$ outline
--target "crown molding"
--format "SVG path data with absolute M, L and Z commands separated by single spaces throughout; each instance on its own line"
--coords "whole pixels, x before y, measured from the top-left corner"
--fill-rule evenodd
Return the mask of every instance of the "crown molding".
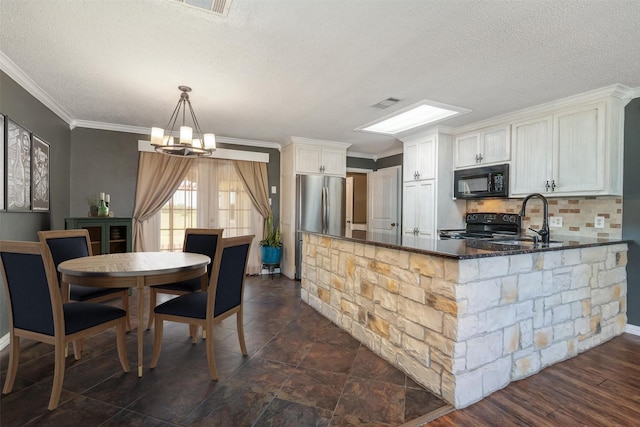
M 0 50 L 0 69 L 4 72 L 29 93 L 57 115 L 69 125 L 73 120 L 71 114 L 67 111 L 46 92 L 9 58 Z
M 640 97 L 640 88 L 633 89 L 620 84 L 615 84 L 609 86 L 555 100 L 523 109 L 492 117 L 488 119 L 472 123 L 455 128 L 452 133 L 456 135 L 485 128 L 502 125 L 511 122 L 519 120 L 523 117 L 532 117 L 539 114 L 549 114 L 549 111 L 559 109 L 576 106 L 578 104 L 583 104 L 595 102 L 602 100 L 607 97 L 616 97 L 622 100 L 625 106 L 633 97 L 634 93 Z
M 640 96 L 640 87 L 635 87 L 631 92 L 631 99 L 639 98 Z
M 150 135 L 151 131 L 151 128 L 124 125 L 101 122 L 88 121 L 82 120 L 74 120 L 71 124 L 71 129 L 76 127 L 129 133 L 145 135 Z M 281 147 L 279 143 L 272 142 L 237 138 L 220 136 L 216 135 L 216 141 L 219 143 L 256 147 L 269 148 L 280 151 Z
M 352 144 L 348 143 L 332 141 L 307 138 L 294 136 L 286 138 L 282 145 L 284 147 L 293 143 L 318 144 L 339 148 L 348 149 Z

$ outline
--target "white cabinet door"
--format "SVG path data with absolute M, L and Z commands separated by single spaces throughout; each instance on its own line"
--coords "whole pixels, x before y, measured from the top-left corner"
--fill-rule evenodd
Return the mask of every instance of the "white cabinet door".
M 326 174 L 344 176 L 346 173 L 346 149 L 336 149 L 304 144 L 298 144 L 296 147 L 296 172 L 306 174 Z
M 421 238 L 435 238 L 435 184 L 434 180 L 425 180 L 421 181 L 409 182 L 404 184 L 403 191 L 403 243 L 407 244 Z
M 296 172 L 301 173 L 321 173 L 322 159 L 322 151 L 321 147 L 309 145 L 303 145 L 301 144 L 296 146 Z
M 456 137 L 454 149 L 454 166 L 456 169 L 482 165 L 488 165 L 510 161 L 510 139 L 509 126 L 502 126 L 502 127 L 461 135 Z
M 480 135 L 479 133 L 474 133 L 460 136 L 455 139 L 454 153 L 455 161 L 454 166 L 457 168 L 462 168 L 471 166 L 475 166 L 478 164 L 478 160 Z
M 480 152 L 481 156 L 480 160 L 481 164 L 494 164 L 508 161 L 510 158 L 510 141 L 509 126 L 487 131 L 482 133 L 481 142 L 481 148 Z
M 340 175 L 342 176 L 346 174 L 346 150 L 337 149 L 323 148 L 322 151 L 322 173 L 334 175 Z
M 605 105 L 603 103 L 596 105 L 591 105 L 562 112 L 554 115 L 554 168 L 553 183 L 556 184 L 555 192 L 565 193 L 570 192 L 596 192 L 604 190 L 605 182 Z
M 430 135 L 421 140 L 409 143 L 405 143 L 403 151 L 403 181 L 409 181 L 429 179 L 435 178 L 436 164 L 436 135 Z
M 552 150 L 552 115 L 512 124 L 512 134 L 513 158 L 510 179 L 510 189 L 511 195 L 525 195 L 537 192 L 545 192 L 545 186 L 552 178 L 552 165 L 553 159 Z

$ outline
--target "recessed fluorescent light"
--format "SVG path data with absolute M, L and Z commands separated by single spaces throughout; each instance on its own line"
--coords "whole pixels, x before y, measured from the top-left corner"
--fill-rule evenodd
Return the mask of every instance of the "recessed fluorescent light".
M 411 129 L 429 124 L 435 123 L 454 116 L 470 112 L 470 110 L 462 108 L 427 100 L 423 100 L 416 104 L 363 126 L 355 129 L 357 131 L 361 131 L 391 135 L 397 134 Z

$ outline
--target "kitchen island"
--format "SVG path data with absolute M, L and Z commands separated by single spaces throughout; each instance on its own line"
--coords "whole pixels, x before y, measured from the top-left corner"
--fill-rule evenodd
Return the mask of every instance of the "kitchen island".
M 411 247 L 401 245 L 387 237 L 363 240 L 304 232 L 303 239 L 301 299 L 419 383 L 457 408 L 469 405 L 514 381 L 535 374 L 545 367 L 574 356 L 623 333 L 626 325 L 626 277 L 627 245 L 624 241 L 581 238 L 557 239 L 549 245 L 511 245 L 468 243 L 463 240 L 424 240 Z

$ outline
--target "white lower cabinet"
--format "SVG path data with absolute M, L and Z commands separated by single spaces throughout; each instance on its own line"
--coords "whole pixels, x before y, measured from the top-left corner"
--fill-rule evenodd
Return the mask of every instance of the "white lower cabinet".
M 403 183 L 403 243 L 408 244 L 414 244 L 421 238 L 435 238 L 435 179 L 421 181 L 407 182 Z

